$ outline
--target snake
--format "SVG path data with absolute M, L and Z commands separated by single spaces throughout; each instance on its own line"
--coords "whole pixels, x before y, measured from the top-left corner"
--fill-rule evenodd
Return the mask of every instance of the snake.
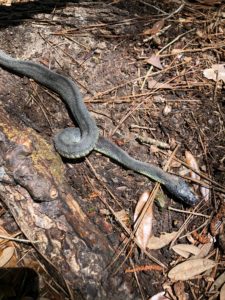
M 94 150 L 106 156 L 120 164 L 126 168 L 143 175 L 163 185 L 172 196 L 177 199 L 188 205 L 195 205 L 197 201 L 197 197 L 188 184 L 181 177 L 171 174 L 152 164 L 143 162 L 132 157 L 128 153 L 105 137 L 99 135 L 98 128 L 95 121 L 92 117 L 84 103 L 82 96 L 76 84 L 69 77 L 56 73 L 43 65 L 32 61 L 23 60 L 14 58 L 0 50 L 0 65 L 3 69 L 20 76 L 24 76 L 32 79 L 42 85 L 58 94 L 69 109 L 78 127 L 74 128 L 66 128 L 57 133 L 53 139 L 56 150 L 62 157 L 73 159 L 84 157 Z

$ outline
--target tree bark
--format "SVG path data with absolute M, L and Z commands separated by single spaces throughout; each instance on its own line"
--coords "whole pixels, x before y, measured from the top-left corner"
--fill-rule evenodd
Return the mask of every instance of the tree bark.
M 69 289 L 74 296 L 86 299 L 131 299 L 135 298 L 129 287 L 128 278 L 120 274 L 112 278 L 106 271 L 107 266 L 111 261 L 114 253 L 108 241 L 87 217 L 72 194 L 71 190 L 64 177 L 64 165 L 60 157 L 51 145 L 32 129 L 24 128 L 11 119 L 4 110 L 0 107 L 0 197 L 12 214 L 23 233 L 27 237 L 44 260 L 49 271 L 55 279 Z

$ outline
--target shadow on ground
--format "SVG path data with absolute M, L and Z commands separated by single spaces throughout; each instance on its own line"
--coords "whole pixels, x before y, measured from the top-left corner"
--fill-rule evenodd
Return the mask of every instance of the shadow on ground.
M 81 2 L 79 0 L 71 1 L 63 1 L 65 0 L 60 1 L 44 0 L 39 0 L 39 1 L 23 3 L 15 3 L 10 6 L 0 6 L 0 28 L 17 25 L 27 20 L 28 19 L 32 19 L 33 16 L 38 13 L 46 13 L 50 14 L 54 10 L 60 8 L 62 8 L 66 6 L 68 2 L 73 3 L 77 3 Z

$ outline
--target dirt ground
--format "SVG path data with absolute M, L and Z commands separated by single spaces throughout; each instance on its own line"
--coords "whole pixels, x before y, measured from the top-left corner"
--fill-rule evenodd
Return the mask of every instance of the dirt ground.
M 197 190 L 200 203 L 196 208 L 190 208 L 174 200 L 165 193 L 159 193 L 153 207 L 153 234 L 159 237 L 161 233 L 178 231 L 188 219 L 176 242 L 184 244 L 191 244 L 200 248 L 206 244 L 210 244 L 210 249 L 204 257 L 220 263 L 210 271 L 199 274 L 195 279 L 173 280 L 168 277 L 168 272 L 175 264 L 186 260 L 168 246 L 149 252 L 169 269 L 165 272 L 155 269 L 155 264 L 135 246 L 131 243 L 122 254 L 127 256 L 126 264 L 121 264 L 120 268 L 133 271 L 132 284 L 143 299 L 149 299 L 158 292 L 166 291 L 167 299 L 219 299 L 220 288 L 213 293 L 209 292 L 213 282 L 224 271 L 224 207 L 224 203 L 225 155 L 224 132 L 225 110 L 224 81 L 209 79 L 203 71 L 217 64 L 224 64 L 225 54 L 224 25 L 225 21 L 224 6 L 220 1 L 213 1 L 215 5 L 203 5 L 195 0 L 182 5 L 182 1 L 122 1 L 88 1 L 79 3 L 63 1 L 56 5 L 53 1 L 41 1 L 0 8 L 0 33 L 1 49 L 15 57 L 38 62 L 44 64 L 53 70 L 72 78 L 80 88 L 86 104 L 96 121 L 102 135 L 108 137 L 137 159 L 164 167 L 177 145 L 175 156 L 185 162 L 185 151 L 191 152 L 196 159 L 200 170 L 210 179 L 210 193 L 205 200 Z M 122 211 L 121 222 L 132 228 L 135 207 L 141 194 L 147 189 L 152 189 L 154 185 L 149 179 L 125 169 L 94 151 L 88 156 L 88 160 L 65 161 L 68 181 L 80 201 L 81 207 L 109 240 L 114 247 L 120 249 L 127 237 L 120 223 L 116 221 L 115 214 Z M 0 103 L 13 119 L 35 130 L 52 143 L 53 136 L 60 129 L 74 125 L 63 102 L 50 91 L 25 78 L 21 78 L 0 69 Z M 40 293 L 41 297 L 49 299 L 65 299 L 65 295 L 53 283 L 49 285 L 42 279 Z M 182 163 L 172 160 L 169 171 L 178 175 L 191 177 Z M 151 145 L 139 141 L 144 138 L 167 143 L 167 147 L 160 148 L 158 144 Z M 213 232 L 211 224 L 219 221 L 219 228 Z M 1 227 L 6 223 L 7 210 L 2 216 Z M 38 270 L 38 263 L 33 257 L 33 266 Z M 26 266 L 26 260 L 21 259 L 20 266 Z M 193 211 L 199 214 L 189 216 L 188 212 Z M 25 250 L 21 244 L 21 253 Z M 199 182 L 205 181 L 201 176 Z M 102 197 L 107 205 L 101 201 Z

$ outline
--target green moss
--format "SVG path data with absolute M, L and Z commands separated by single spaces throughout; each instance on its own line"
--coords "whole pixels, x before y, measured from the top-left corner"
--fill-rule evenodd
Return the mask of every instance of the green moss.
M 48 143 L 41 136 L 37 134 L 31 129 L 27 129 L 32 140 L 35 141 L 35 148 L 31 155 L 31 157 L 36 169 L 40 172 L 44 174 L 46 174 L 46 167 L 57 182 L 57 183 L 61 184 L 63 182 L 64 176 L 64 166 L 62 162 L 61 157 L 55 151 L 52 146 Z M 47 166 L 43 163 L 47 161 Z

